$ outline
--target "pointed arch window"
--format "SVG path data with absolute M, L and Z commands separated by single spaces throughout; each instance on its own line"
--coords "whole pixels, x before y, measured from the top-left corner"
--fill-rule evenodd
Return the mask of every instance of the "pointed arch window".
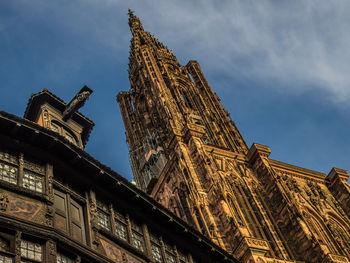
M 334 237 L 340 246 L 344 249 L 346 249 L 350 254 L 350 240 L 349 231 L 344 228 L 344 225 L 346 224 L 340 224 L 336 219 L 332 218 L 329 221 L 329 222 L 328 226 L 331 231 L 331 233 Z
M 319 243 L 321 245 L 327 246 L 330 251 L 334 253 L 335 253 L 335 249 L 330 241 L 328 233 L 324 230 L 326 230 L 324 225 L 322 225 L 322 221 L 317 219 L 316 216 L 309 211 L 308 213 L 304 212 L 304 217 L 309 228 L 311 233 L 313 234 L 313 236 Z

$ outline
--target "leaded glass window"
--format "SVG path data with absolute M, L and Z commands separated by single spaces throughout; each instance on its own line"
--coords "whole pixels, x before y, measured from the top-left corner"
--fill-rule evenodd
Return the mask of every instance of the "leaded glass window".
M 186 263 L 187 261 L 186 256 L 180 251 L 178 251 L 179 259 L 180 259 L 180 263 Z
M 128 241 L 128 234 L 126 218 L 123 213 L 122 214 L 120 210 L 116 210 L 115 208 L 114 212 L 115 220 L 115 229 L 117 237 L 121 239 L 121 240 Z
M 162 261 L 161 248 L 157 245 L 153 244 L 151 245 L 152 249 L 152 253 L 153 257 L 156 262 L 160 262 L 161 263 Z
M 169 253 L 166 253 L 166 259 L 167 263 L 175 263 L 176 261 L 176 260 L 175 256 Z
M 17 184 L 17 180 L 18 168 L 14 166 L 7 164 L 3 162 L 0 162 L 0 179 L 4 181 L 8 182 L 12 184 Z
M 10 257 L 4 255 L 0 255 L 0 263 L 13 263 L 13 259 L 14 258 Z
M 23 187 L 34 191 L 42 193 L 43 191 L 43 177 L 30 171 L 24 170 L 23 177 Z
M 134 231 L 132 232 L 133 246 L 136 248 L 142 251 L 144 250 L 143 245 L 143 239 L 142 235 Z
M 56 263 L 73 263 L 76 261 L 60 253 L 57 253 L 56 259 Z
M 127 241 L 127 226 L 123 223 L 116 220 L 115 224 L 116 230 L 116 234 L 118 237 L 119 238 L 125 241 Z
M 144 244 L 143 233 L 141 225 L 136 222 L 137 221 L 131 220 L 132 236 L 132 243 L 134 247 L 142 251 L 144 251 Z
M 164 242 L 164 246 L 166 251 L 166 262 L 169 263 L 175 263 L 176 261 L 175 252 L 173 246 L 171 246 L 168 242 Z
M 104 212 L 100 210 L 98 210 L 98 225 L 102 228 L 106 230 L 110 231 L 110 226 L 109 215 Z
M 21 240 L 21 257 L 37 261 L 42 262 L 42 247 L 40 244 L 24 240 Z

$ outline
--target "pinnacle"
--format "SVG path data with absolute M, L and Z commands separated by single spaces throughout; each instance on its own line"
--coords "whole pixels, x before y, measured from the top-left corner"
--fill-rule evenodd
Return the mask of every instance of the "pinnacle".
M 129 20 L 131 17 L 134 17 L 134 12 L 130 9 L 128 9 Z
M 130 29 L 132 32 L 136 30 L 138 31 L 141 30 L 143 31 L 143 28 L 139 18 L 133 14 L 135 13 L 130 9 L 128 9 L 129 21 L 129 25 Z

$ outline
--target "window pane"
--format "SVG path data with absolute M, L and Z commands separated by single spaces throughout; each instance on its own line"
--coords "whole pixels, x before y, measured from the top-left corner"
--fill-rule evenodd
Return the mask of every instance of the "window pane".
M 110 231 L 110 227 L 109 216 L 107 214 L 100 210 L 98 210 L 98 225 L 102 228 L 106 230 Z
M 0 263 L 12 263 L 13 262 L 13 258 L 11 257 L 6 256 L 2 255 L 0 255 Z
M 167 263 L 175 263 L 176 261 L 176 260 L 175 256 L 169 253 L 166 253 L 166 259 Z
M 7 164 L 3 162 L 0 162 L 0 180 L 2 180 L 13 184 L 17 184 L 17 174 L 18 170 L 17 167 L 10 165 Z
M 144 250 L 143 247 L 143 239 L 142 235 L 141 235 L 138 233 L 134 231 L 132 232 L 133 246 L 136 248 L 142 251 Z
M 154 258 L 156 262 L 162 262 L 161 250 L 160 247 L 154 244 L 152 244 L 152 252 L 153 258 Z
M 60 253 L 57 253 L 56 262 L 57 263 L 73 263 L 76 261 Z
M 119 238 L 125 241 L 127 241 L 127 226 L 124 224 L 116 220 L 116 233 Z
M 43 177 L 30 171 L 24 170 L 23 179 L 23 187 L 38 192 L 43 192 L 43 185 L 42 180 L 43 182 Z
M 40 244 L 31 242 L 30 241 L 22 240 L 21 243 L 21 256 L 25 258 L 31 259 L 42 262 L 42 247 Z

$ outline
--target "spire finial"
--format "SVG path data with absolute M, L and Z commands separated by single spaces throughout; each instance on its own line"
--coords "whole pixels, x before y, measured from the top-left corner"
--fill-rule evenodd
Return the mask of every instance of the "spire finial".
M 142 24 L 141 23 L 138 17 L 134 15 L 134 12 L 130 9 L 128 9 L 129 20 L 129 24 L 131 31 L 138 30 L 143 30 Z

